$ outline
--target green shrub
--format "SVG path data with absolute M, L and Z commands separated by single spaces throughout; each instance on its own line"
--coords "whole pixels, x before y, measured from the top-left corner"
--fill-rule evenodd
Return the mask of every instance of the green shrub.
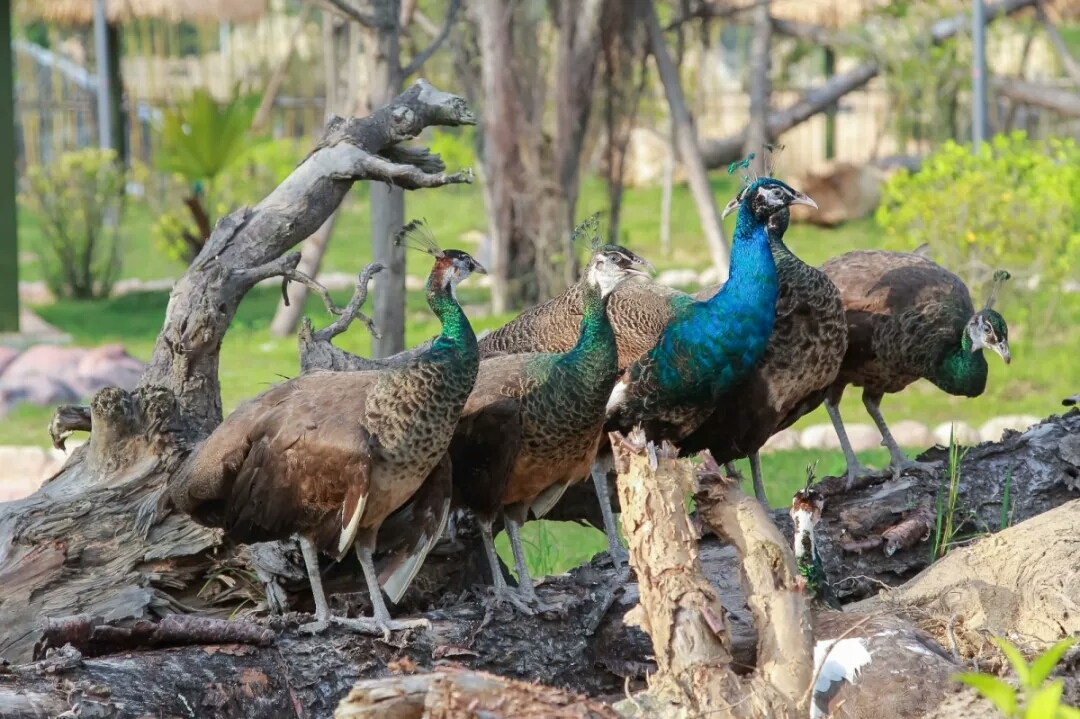
M 956 675 L 956 679 L 971 686 L 987 699 L 1008 719 L 1080 719 L 1080 710 L 1062 704 L 1061 698 L 1064 686 L 1063 680 L 1048 682 L 1049 676 L 1069 648 L 1076 642 L 1076 638 L 1068 638 L 1056 644 L 1029 664 L 1015 647 L 1006 640 L 993 639 L 1008 659 L 1020 684 L 1019 690 L 998 678 L 989 674 L 967 673 Z
M 926 159 L 918 173 L 900 172 L 886 183 L 876 220 L 884 230 L 888 248 L 907 251 L 928 242 L 937 260 L 962 276 L 974 293 L 1001 267 L 1022 281 L 1036 275 L 1056 289 L 1077 268 L 1080 255 L 1080 149 L 1072 139 L 1031 140 L 1021 132 L 995 137 L 974 154 L 969 147 L 948 141 Z
M 54 162 L 46 166 L 33 166 L 27 169 L 25 189 L 22 198 L 27 207 L 39 216 L 47 247 L 41 258 L 42 269 L 46 283 L 56 298 L 89 299 L 107 297 L 120 274 L 122 259 L 121 215 L 124 201 L 125 177 L 114 150 L 90 148 L 63 154 Z
M 467 168 L 478 168 L 477 160 L 474 147 L 474 131 L 470 128 L 462 130 L 448 130 L 441 128 L 434 128 L 431 133 L 431 139 L 428 145 L 431 152 L 440 155 L 448 170 L 455 171 Z

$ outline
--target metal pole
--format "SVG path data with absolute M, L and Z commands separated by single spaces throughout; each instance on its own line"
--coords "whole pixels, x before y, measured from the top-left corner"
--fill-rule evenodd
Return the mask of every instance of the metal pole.
M 986 122 L 987 114 L 987 88 L 985 42 L 985 10 L 983 0 L 973 0 L 972 28 L 973 44 L 972 88 L 972 142 L 974 151 L 978 151 L 986 136 L 987 128 Z
M 110 111 L 110 87 L 108 66 L 109 58 L 107 19 L 105 0 L 94 0 L 94 28 L 96 60 L 97 64 L 99 141 L 100 147 L 104 149 L 112 148 L 113 141 L 112 128 L 112 117 Z
M 14 114 L 13 59 L 11 44 L 11 22 L 12 0 L 0 0 L 0 47 L 3 53 L 0 63 L 0 332 L 17 332 L 19 328 L 18 259 Z

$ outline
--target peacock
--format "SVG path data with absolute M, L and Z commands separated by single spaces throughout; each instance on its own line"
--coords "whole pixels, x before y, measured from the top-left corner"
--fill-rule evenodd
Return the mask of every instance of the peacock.
M 767 504 L 758 452 L 771 435 L 794 422 L 802 413 L 802 403 L 805 398 L 828 387 L 835 379 L 847 347 L 847 326 L 839 290 L 823 272 L 806 264 L 789 250 L 782 240 L 791 216 L 786 207 L 771 215 L 767 223 L 768 238 L 775 263 L 779 287 L 775 322 L 762 360 L 747 376 L 719 399 L 713 411 L 697 429 L 679 441 L 680 454 L 691 455 L 707 448 L 718 462 L 727 463 L 738 458 L 749 456 L 755 493 L 760 502 Z M 706 288 L 694 296 L 705 301 L 717 293 L 717 288 Z M 741 192 L 729 205 L 733 209 L 742 199 Z
M 895 615 L 881 614 L 870 617 L 841 610 L 829 583 L 816 548 L 815 529 L 824 507 L 824 499 L 812 486 L 812 470 L 808 469 L 808 485 L 793 496 L 790 512 L 794 525 L 794 549 L 797 567 L 805 584 L 804 591 L 809 599 L 815 640 L 814 656 L 815 678 L 810 716 L 814 719 L 829 717 L 840 719 L 877 719 L 881 717 L 912 719 L 923 716 L 943 701 L 952 674 L 962 668 L 931 636 Z M 917 677 L 917 690 L 911 683 Z
M 614 245 L 597 246 L 586 269 L 580 295 L 582 310 L 577 341 L 569 351 L 497 355 L 481 361 L 476 385 L 465 406 L 450 445 L 455 498 L 477 518 L 492 571 L 496 601 L 509 600 L 525 613 L 547 608 L 536 595 L 526 564 L 519 532 L 531 511 L 540 518 L 568 485 L 587 476 L 601 440 L 607 400 L 619 373 L 616 337 L 605 307 L 612 291 L 624 279 L 646 273 L 633 267 L 646 264 L 638 256 Z M 492 526 L 501 509 L 518 573 L 518 592 L 508 590 L 495 551 Z M 589 220 L 574 231 L 577 238 L 596 225 Z
M 475 334 L 456 297 L 456 286 L 473 273 L 486 273 L 483 267 L 464 251 L 439 249 L 429 231 L 417 220 L 404 227 L 396 241 L 432 255 L 436 261 L 426 283 L 427 302 L 441 322 L 442 332 L 424 352 L 405 364 L 378 370 L 345 372 L 314 371 L 274 387 L 237 408 L 192 455 L 169 492 L 173 505 L 203 525 L 222 528 L 232 541 L 250 543 L 299 537 L 316 605 L 315 622 L 303 628 L 313 632 L 324 630 L 331 620 L 358 631 L 383 633 L 426 625 L 426 620 L 392 621 L 382 597 L 372 557 L 381 523 L 411 498 L 434 471 L 438 475 L 458 419 L 475 382 L 480 361 Z M 354 545 L 365 576 L 373 608 L 373 619 L 331 617 L 320 578 L 318 550 L 339 559 Z M 383 581 L 398 584 L 401 592 L 440 533 L 435 530 L 417 558 L 383 575 Z M 445 508 L 436 529 L 445 524 Z
M 763 356 L 774 325 L 778 287 L 777 269 L 771 252 L 767 224 L 770 217 L 796 203 L 816 207 L 813 200 L 771 176 L 754 179 L 724 211 L 725 216 L 738 209 L 732 245 L 729 279 L 719 291 L 704 301 L 690 298 L 676 304 L 672 317 L 654 347 L 633 363 L 616 385 L 609 400 L 607 429 L 627 432 L 640 423 L 651 441 L 670 440 L 677 446 L 701 424 L 715 408 L 718 399 L 746 377 Z
M 836 381 L 806 402 L 803 411 L 824 401 L 845 453 L 849 489 L 857 477 L 870 473 L 858 462 L 846 434 L 838 407 L 847 384 L 863 387 L 863 402 L 891 455 L 890 468 L 895 477 L 907 469 L 932 470 L 932 466 L 907 459 L 891 434 L 879 409 L 884 394 L 899 392 L 922 377 L 944 391 L 955 396 L 977 397 L 985 391 L 989 366 L 982 350 L 988 349 L 998 354 L 1007 365 L 1011 360 L 1005 318 L 992 308 L 1002 284 L 1010 277 L 1007 271 L 996 271 L 987 304 L 976 312 L 968 289 L 959 277 L 919 253 L 905 253 L 858 249 L 830 260 L 820 267 L 842 294 L 848 328 L 848 346 Z

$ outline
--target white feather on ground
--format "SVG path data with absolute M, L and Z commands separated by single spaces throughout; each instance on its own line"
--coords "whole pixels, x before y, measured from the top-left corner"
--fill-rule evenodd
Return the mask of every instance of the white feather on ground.
M 857 679 L 862 668 L 870 663 L 872 659 L 865 639 L 856 637 L 837 640 L 823 640 L 816 643 L 814 651 L 814 665 L 817 678 L 814 685 L 815 701 L 811 703 L 810 719 L 822 719 L 827 716 L 827 694 L 831 694 L 830 690 L 836 682 L 846 681 L 853 684 Z M 825 700 L 822 705 L 818 703 L 819 696 Z

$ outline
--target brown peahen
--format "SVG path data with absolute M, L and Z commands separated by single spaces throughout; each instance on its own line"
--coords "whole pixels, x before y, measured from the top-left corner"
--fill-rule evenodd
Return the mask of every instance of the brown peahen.
M 762 360 L 735 388 L 719 399 L 713 412 L 698 428 L 677 443 L 681 454 L 690 455 L 707 448 L 718 462 L 725 463 L 749 456 L 755 493 L 759 501 L 767 504 L 758 452 L 772 434 L 791 424 L 802 415 L 802 402 L 809 396 L 827 387 L 835 380 L 847 347 L 847 325 L 839 291 L 823 272 L 806 264 L 789 250 L 782 239 L 789 223 L 790 211 L 786 207 L 770 217 L 767 224 L 768 235 L 779 284 L 775 323 Z M 707 299 L 717 292 L 717 288 L 707 288 L 694 295 L 699 300 Z M 741 193 L 728 206 L 731 210 L 743 199 Z
M 976 312 L 968 289 L 960 278 L 921 254 L 859 249 L 830 260 L 820 267 L 842 293 L 848 327 L 848 347 L 835 383 L 806 403 L 810 410 L 823 399 L 840 440 L 846 459 L 849 488 L 857 477 L 869 472 L 859 463 L 848 440 L 838 408 L 846 385 L 863 386 L 863 403 L 878 428 L 891 455 L 890 467 L 895 476 L 905 469 L 931 469 L 927 466 L 907 459 L 889 431 L 879 407 L 884 394 L 899 392 L 922 377 L 949 394 L 975 398 L 985 391 L 989 366 L 982 350 L 988 349 L 998 354 L 1007 365 L 1011 359 L 1006 321 L 992 306 L 1002 283 L 1010 277 L 1006 271 L 997 271 L 986 307 Z
M 602 436 L 606 402 L 619 373 L 615 334 L 605 309 L 612 290 L 626 277 L 646 274 L 632 266 L 645 264 L 637 255 L 612 245 L 597 247 L 585 271 L 580 296 L 582 310 L 577 341 L 567 352 L 533 352 L 495 356 L 482 361 L 475 387 L 462 413 L 450 447 L 456 500 L 477 516 L 491 566 L 496 600 L 508 599 L 525 612 L 544 607 L 537 598 L 525 562 L 519 530 L 531 511 L 541 517 L 568 485 L 587 476 Z M 516 594 L 508 590 L 495 553 L 491 526 L 501 510 L 514 556 L 519 585 Z M 574 235 L 586 231 L 580 226 Z
M 475 382 L 480 359 L 475 335 L 456 298 L 456 286 L 472 273 L 485 271 L 469 254 L 456 250 L 441 251 L 421 223 L 413 221 L 403 229 L 397 240 L 435 256 L 435 263 L 427 282 L 427 302 L 442 324 L 442 331 L 427 350 L 407 363 L 381 370 L 346 372 L 312 372 L 290 380 L 239 406 L 194 453 L 171 492 L 172 504 L 203 525 L 223 528 L 231 540 L 250 543 L 299 537 L 316 605 L 316 621 L 306 629 L 322 631 L 331 619 L 319 574 L 318 550 L 339 559 L 355 544 L 373 604 L 373 619 L 332 619 L 357 631 L 382 632 L 425 625 L 425 620 L 392 621 L 382 598 L 372 558 L 381 523 L 410 499 L 444 458 L 461 411 Z M 411 580 L 411 567 L 403 574 Z
M 824 499 L 811 485 L 813 475 L 808 472 L 808 485 L 793 496 L 790 512 L 794 525 L 794 549 L 797 567 L 805 584 L 804 590 L 809 599 L 815 640 L 814 658 L 815 676 L 810 716 L 814 718 L 833 717 L 840 719 L 875 719 L 882 717 L 913 719 L 924 716 L 944 699 L 953 674 L 962 668 L 930 635 L 895 615 L 881 614 L 870 616 L 841 610 L 832 592 L 817 551 L 814 532 L 824 507 Z

